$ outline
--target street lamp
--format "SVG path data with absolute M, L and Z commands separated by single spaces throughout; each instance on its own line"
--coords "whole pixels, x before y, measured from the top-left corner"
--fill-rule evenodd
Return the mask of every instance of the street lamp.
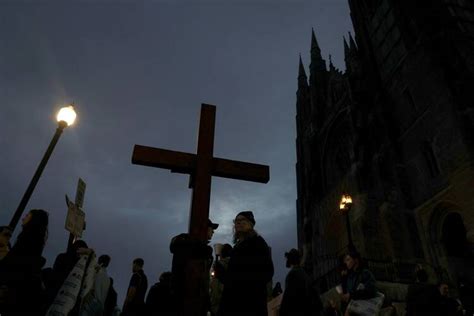
M 73 106 L 70 105 L 65 107 L 61 108 L 57 115 L 58 126 L 54 135 L 34 175 L 30 182 L 28 187 L 21 200 L 11 220 L 9 225 L 13 231 L 18 223 L 25 208 L 41 175 L 51 155 L 53 150 L 59 139 L 64 129 L 65 128 L 73 124 L 77 116 Z
M 352 198 L 351 196 L 347 194 L 343 194 L 340 203 L 339 208 L 341 212 L 345 215 L 346 221 L 346 225 L 348 237 L 348 245 L 349 251 L 355 250 L 355 249 L 352 238 L 350 223 L 349 216 L 349 212 L 352 206 Z

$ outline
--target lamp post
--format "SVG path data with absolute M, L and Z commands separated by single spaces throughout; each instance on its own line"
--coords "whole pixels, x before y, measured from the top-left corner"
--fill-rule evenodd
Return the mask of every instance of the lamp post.
M 49 145 L 30 182 L 28 187 L 23 196 L 11 220 L 9 225 L 13 231 L 18 223 L 27 204 L 40 177 L 64 129 L 65 128 L 73 124 L 76 118 L 76 113 L 72 105 L 61 108 L 57 115 L 58 126 L 54 135 Z
M 349 212 L 351 208 L 352 204 L 352 198 L 351 196 L 347 194 L 343 194 L 340 203 L 339 208 L 341 212 L 345 215 L 346 221 L 346 226 L 348 237 L 348 247 L 349 251 L 355 250 L 355 249 L 352 238 L 350 222 L 349 217 Z

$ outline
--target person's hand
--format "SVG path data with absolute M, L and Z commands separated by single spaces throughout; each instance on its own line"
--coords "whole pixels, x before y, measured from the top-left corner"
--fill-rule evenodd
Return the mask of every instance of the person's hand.
M 94 250 L 90 248 L 78 248 L 76 252 L 79 255 L 88 255 L 94 252 Z

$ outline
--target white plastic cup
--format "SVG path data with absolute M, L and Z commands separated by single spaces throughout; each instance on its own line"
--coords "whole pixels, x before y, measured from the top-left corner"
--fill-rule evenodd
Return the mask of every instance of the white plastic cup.
M 214 245 L 214 249 L 215 255 L 220 256 L 222 251 L 223 246 L 224 245 L 220 243 L 217 243 Z

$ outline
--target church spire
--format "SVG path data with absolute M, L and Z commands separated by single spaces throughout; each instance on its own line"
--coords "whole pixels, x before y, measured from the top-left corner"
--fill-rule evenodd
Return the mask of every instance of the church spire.
M 344 48 L 344 52 L 345 60 L 347 61 L 349 57 L 350 53 L 350 49 L 345 37 L 346 36 L 343 36 Z
M 330 53 L 329 55 L 329 70 L 331 71 L 335 71 L 335 68 L 332 62 L 332 57 Z
M 306 74 L 303 63 L 301 57 L 301 53 L 299 56 L 298 85 L 296 94 L 297 96 L 297 127 L 299 132 L 304 125 L 305 120 L 309 117 L 311 112 L 310 95 L 309 87 Z
M 298 87 L 299 89 L 308 87 L 307 78 L 303 63 L 302 64 L 301 53 L 299 56 L 299 63 L 298 82 Z
M 300 53 L 299 58 L 299 77 L 302 77 L 306 78 L 306 73 L 302 62 L 301 55 Z
M 350 74 L 354 75 L 354 71 L 356 71 L 358 67 L 356 66 L 359 62 L 358 51 L 356 44 L 353 38 L 351 33 L 349 31 L 349 45 L 347 42 L 345 36 L 344 39 L 344 53 L 345 57 L 346 71 Z
M 322 52 L 321 51 L 314 32 L 314 29 L 312 28 L 311 45 L 311 51 L 313 54 L 313 51 L 318 53 Z
M 357 47 L 355 42 L 352 36 L 351 32 L 349 32 L 350 49 L 353 52 L 357 51 Z
M 312 76 L 316 74 L 318 72 L 322 73 L 327 71 L 326 68 L 326 63 L 324 59 L 323 59 L 321 55 L 321 51 L 316 38 L 314 31 L 314 29 L 312 29 L 311 42 L 311 56 L 310 75 Z
M 322 60 L 321 51 L 315 35 L 314 30 L 312 27 L 311 44 L 311 59 L 313 63 L 313 60 Z

